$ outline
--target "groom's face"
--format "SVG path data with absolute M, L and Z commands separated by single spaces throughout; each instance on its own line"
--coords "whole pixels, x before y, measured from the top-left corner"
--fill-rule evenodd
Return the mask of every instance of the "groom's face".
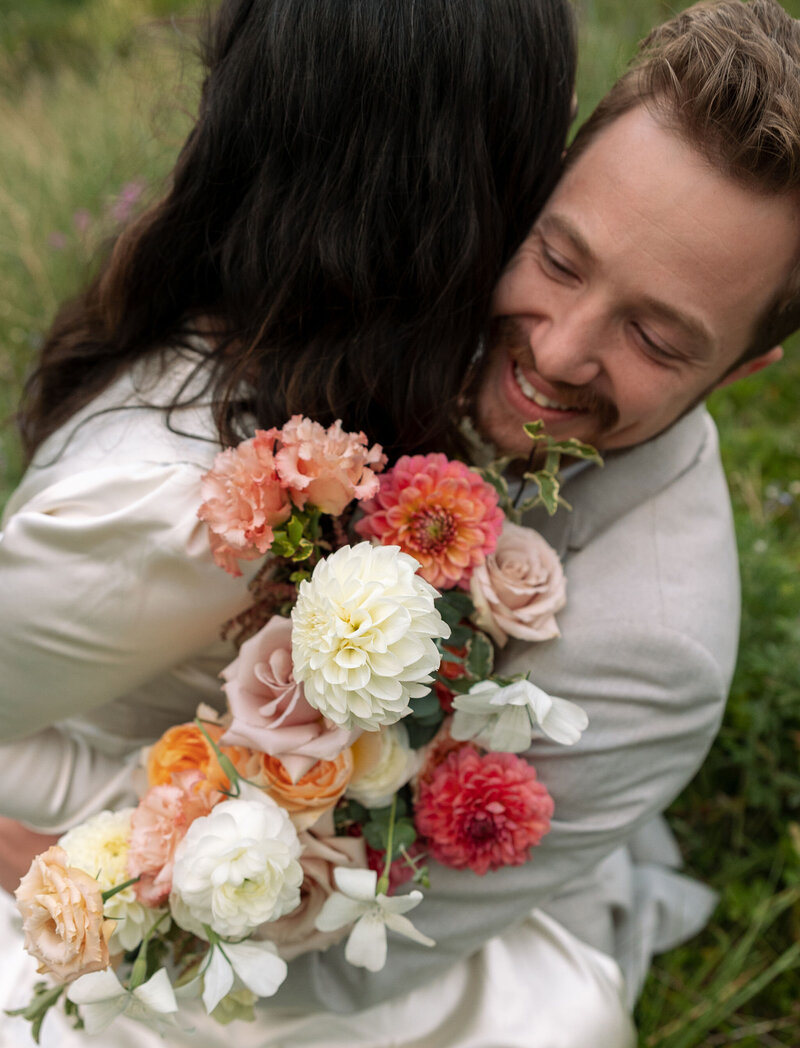
M 622 116 L 600 133 L 566 172 L 528 237 L 502 276 L 494 295 L 494 332 L 477 404 L 479 428 L 505 453 L 527 454 L 531 443 L 521 430 L 523 422 L 540 419 L 554 438 L 577 437 L 605 450 L 635 445 L 661 432 L 717 385 L 747 348 L 757 322 L 789 275 L 800 250 L 800 204 L 795 197 L 760 194 L 719 173 L 679 137 L 641 107 Z M 755 371 L 768 357 L 737 367 L 727 379 Z

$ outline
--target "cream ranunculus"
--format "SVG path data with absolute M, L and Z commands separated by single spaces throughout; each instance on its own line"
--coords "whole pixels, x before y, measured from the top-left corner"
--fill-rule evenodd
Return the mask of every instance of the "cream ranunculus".
M 70 865 L 82 870 L 96 879 L 102 892 L 129 881 L 128 860 L 134 808 L 127 808 L 114 812 L 104 810 L 60 837 L 59 844 L 66 852 Z M 135 949 L 141 942 L 144 936 L 163 915 L 165 911 L 145 906 L 138 898 L 133 884 L 107 899 L 104 910 L 105 916 L 117 920 L 109 946 L 112 953 Z
M 292 612 L 292 642 L 295 679 L 303 682 L 306 700 L 337 725 L 374 731 L 383 725 L 394 723 L 410 711 L 409 699 L 425 695 L 441 659 L 433 639 L 449 637 L 449 629 L 433 605 L 438 592 L 416 573 L 418 562 L 395 546 L 372 546 L 367 542 L 341 548 L 317 565 L 310 580 L 301 583 L 297 602 Z
M 415 775 L 420 765 L 419 752 L 411 749 L 407 730 L 402 721 L 383 728 L 377 737 L 372 734 L 364 734 L 354 743 L 353 750 L 356 769 L 345 794 L 370 809 L 386 807 L 390 804 L 395 793 Z M 377 744 L 375 753 L 370 755 L 364 763 L 368 766 L 361 771 L 360 750 L 368 746 L 372 749 L 373 739 Z
M 292 910 L 299 902 L 303 872 L 299 862 L 300 847 L 296 832 L 287 814 L 271 798 L 251 788 L 240 798 L 219 803 L 209 815 L 195 820 L 176 850 L 170 905 L 174 920 L 183 928 L 205 938 L 203 925 L 207 925 L 221 937 L 236 939 L 244 937 L 265 921 L 273 920 Z
M 509 636 L 532 641 L 541 641 L 560 636 L 555 614 L 565 606 L 565 578 L 557 552 L 535 530 L 505 521 L 496 549 L 473 573 L 471 581 L 471 595 L 476 608 L 473 620 L 478 627 L 488 632 L 500 646 L 505 645 Z

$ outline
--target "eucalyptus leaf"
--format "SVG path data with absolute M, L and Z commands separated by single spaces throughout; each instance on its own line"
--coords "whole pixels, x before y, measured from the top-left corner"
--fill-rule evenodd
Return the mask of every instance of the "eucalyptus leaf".
M 436 734 L 439 728 L 440 721 L 429 720 L 421 721 L 412 718 L 408 718 L 405 722 L 410 746 L 412 750 L 417 750 L 428 743 Z
M 494 659 L 494 650 L 490 641 L 483 632 L 474 632 L 469 647 L 469 652 L 466 665 L 469 672 L 475 680 L 485 680 L 491 675 Z
M 441 713 L 441 708 L 438 700 L 435 694 L 429 692 L 428 694 L 419 698 L 411 699 L 410 704 L 413 717 L 417 719 L 426 720 L 433 715 Z

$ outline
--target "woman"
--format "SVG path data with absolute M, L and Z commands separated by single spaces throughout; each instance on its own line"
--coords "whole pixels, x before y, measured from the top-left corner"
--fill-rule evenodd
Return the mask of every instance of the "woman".
M 57 316 L 25 395 L 19 419 L 31 466 L 7 509 L 0 551 L 0 657 L 7 668 L 0 722 L 4 814 L 42 829 L 59 830 L 98 810 L 124 803 L 138 747 L 193 712 L 199 700 L 219 704 L 218 672 L 234 653 L 218 638 L 221 625 L 248 605 L 247 580 L 225 577 L 212 563 L 204 530 L 196 518 L 200 479 L 221 445 L 235 443 L 257 426 L 281 425 L 294 411 L 366 432 L 393 456 L 412 450 L 459 450 L 459 399 L 488 316 L 492 287 L 555 182 L 571 108 L 574 67 L 573 28 L 565 0 L 225 0 L 210 35 L 199 119 L 181 153 L 166 196 L 120 237 L 96 281 Z M 242 1044 L 335 1043 L 330 1017 L 317 1026 L 272 1010 L 238 1037 Z M 340 1032 L 345 1043 L 411 1043 L 416 1036 L 408 1016 L 431 1003 L 386 1010 Z M 467 1043 L 435 1025 L 426 1045 Z M 120 1028 L 114 1043 L 146 1044 L 144 1031 Z M 80 1036 L 58 1029 L 58 1044 L 82 1043 Z M 477 1016 L 471 1026 L 482 1031 L 489 1018 Z M 213 1045 L 223 1032 L 203 1029 Z

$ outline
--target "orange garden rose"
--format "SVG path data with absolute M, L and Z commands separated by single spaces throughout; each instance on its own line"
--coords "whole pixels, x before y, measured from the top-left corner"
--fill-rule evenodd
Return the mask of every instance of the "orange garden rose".
M 205 778 L 195 787 L 204 793 L 226 791 L 230 789 L 230 782 L 220 766 L 215 753 L 197 726 L 191 722 L 168 729 L 149 751 L 147 762 L 148 786 L 171 784 L 174 773 L 198 770 Z M 230 758 L 237 770 L 246 764 L 251 755 L 250 750 L 236 746 L 221 746 L 221 751 Z M 217 744 L 224 731 L 222 727 L 212 724 L 204 724 L 205 730 Z
M 354 763 L 351 751 L 348 747 L 332 761 L 318 761 L 298 782 L 293 782 L 285 767 L 279 759 L 265 754 L 257 754 L 241 772 L 250 780 L 255 782 L 289 813 L 298 831 L 306 829 L 313 825 L 322 814 L 332 809 L 343 794 L 352 777 Z
M 35 858 L 15 893 L 19 910 L 22 916 L 26 950 L 39 961 L 38 973 L 51 975 L 60 983 L 72 981 L 82 975 L 106 969 L 109 964 L 108 941 L 117 922 L 103 918 L 102 891 L 97 881 L 82 870 L 69 866 L 67 852 L 55 845 Z

